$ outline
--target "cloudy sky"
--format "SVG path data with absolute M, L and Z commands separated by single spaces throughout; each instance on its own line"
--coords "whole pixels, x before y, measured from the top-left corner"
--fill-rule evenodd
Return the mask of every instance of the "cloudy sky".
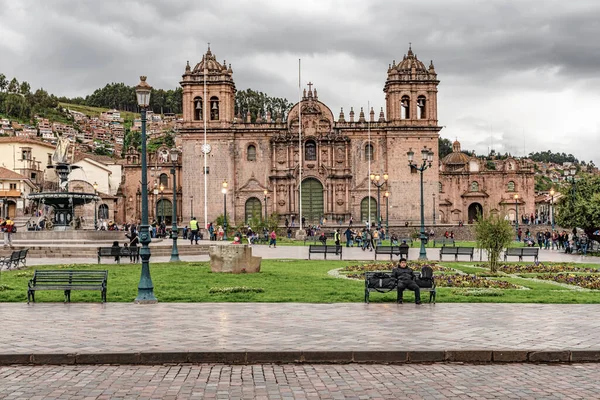
M 600 2 L 596 0 L 432 0 L 425 2 L 398 0 L 217 0 L 0 0 L 0 73 L 29 82 L 33 88 L 43 87 L 59 96 L 84 96 L 111 81 L 135 85 L 143 73 L 154 87 L 175 89 L 188 59 L 192 65 L 199 61 L 209 42 L 216 57 L 232 64 L 237 89 L 251 88 L 294 101 L 298 96 L 298 59 L 302 58 L 302 82 L 314 81 L 320 100 L 328 104 L 337 117 L 341 106 L 347 113 L 352 105 L 356 111 L 370 103 L 377 112 L 384 103 L 383 87 L 389 62 L 402 59 L 411 41 L 413 50 L 424 63 L 433 60 L 440 80 L 438 106 L 442 137 L 461 140 L 464 148 L 486 153 L 490 147 L 517 155 L 550 149 L 568 153 L 600 165 L 600 118 Z

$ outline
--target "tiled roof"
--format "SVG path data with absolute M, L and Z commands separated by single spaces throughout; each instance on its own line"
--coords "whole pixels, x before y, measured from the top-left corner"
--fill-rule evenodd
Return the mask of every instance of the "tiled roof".
M 0 180 L 25 180 L 29 179 L 24 176 L 9 169 L 2 167 L 0 167 Z
M 48 148 L 55 149 L 55 146 L 41 141 L 24 137 L 0 137 L 0 143 L 9 143 L 30 144 L 35 144 L 43 146 Z

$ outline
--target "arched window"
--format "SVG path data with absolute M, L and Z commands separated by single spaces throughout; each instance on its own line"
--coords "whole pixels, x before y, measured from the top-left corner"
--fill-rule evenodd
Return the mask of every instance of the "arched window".
M 259 199 L 255 197 L 251 197 L 246 201 L 245 206 L 245 223 L 250 224 L 253 219 L 258 220 L 262 220 L 262 205 Z
M 310 140 L 305 143 L 305 160 L 308 161 L 315 161 L 317 157 L 316 154 L 316 143 L 312 140 Z
M 219 120 L 219 101 L 218 97 L 214 96 L 213 95 L 210 99 L 210 119 L 213 120 Z
M 443 191 L 443 186 L 441 182 L 438 182 L 438 189 L 439 193 L 442 193 Z
M 164 173 L 160 175 L 159 180 L 159 186 L 163 186 L 165 188 L 169 187 L 168 186 L 168 180 L 169 182 L 168 175 Z
M 417 99 L 417 119 L 426 119 L 426 97 L 422 95 L 419 95 Z
M 410 119 L 410 97 L 406 95 L 403 95 L 401 99 L 401 105 L 400 103 L 401 108 L 400 112 L 400 118 L 403 119 Z
M 515 185 L 514 181 L 509 181 L 507 187 L 507 191 L 512 192 L 516 191 L 515 190 Z
M 194 120 L 202 120 L 203 118 L 203 109 L 202 98 L 200 97 L 195 97 L 194 100 Z
M 361 202 L 361 223 L 364 223 L 366 221 L 372 223 L 377 223 L 377 218 L 376 220 L 377 212 L 377 204 L 376 200 L 372 197 L 365 197 Z
M 471 192 L 478 192 L 479 190 L 479 186 L 478 182 L 474 181 L 471 184 Z
M 109 209 L 108 205 L 104 204 L 100 204 L 102 205 L 98 206 L 98 219 L 109 219 Z
M 373 145 L 369 143 L 365 145 L 365 160 L 368 161 L 372 161 L 374 156 L 374 150 Z
M 253 145 L 249 145 L 247 149 L 247 161 L 256 161 L 256 147 Z

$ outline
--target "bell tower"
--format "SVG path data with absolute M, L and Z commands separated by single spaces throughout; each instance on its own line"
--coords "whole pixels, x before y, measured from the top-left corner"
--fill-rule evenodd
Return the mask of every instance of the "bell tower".
M 402 61 L 397 65 L 395 61 L 389 66 L 387 79 L 383 90 L 386 96 L 387 120 L 393 123 L 403 125 L 430 126 L 437 126 L 437 87 L 439 83 L 432 61 L 428 68 L 420 61 L 409 46 L 408 53 L 404 56 Z
M 222 127 L 231 124 L 234 118 L 235 98 L 235 84 L 232 77 L 233 73 L 230 63 L 228 67 L 225 60 L 221 65 L 211 51 L 209 46 L 201 61 L 192 69 L 188 61 L 180 83 L 183 90 L 183 112 L 184 126 L 191 127 L 203 127 L 205 120 L 208 127 Z

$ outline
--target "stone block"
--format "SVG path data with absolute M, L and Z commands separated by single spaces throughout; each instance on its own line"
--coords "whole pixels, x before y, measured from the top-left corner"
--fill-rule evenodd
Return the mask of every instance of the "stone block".
M 528 351 L 493 351 L 492 357 L 492 361 L 497 362 L 526 362 L 528 355 Z
M 354 362 L 359 363 L 406 363 L 408 360 L 408 353 L 405 351 L 370 351 L 354 351 Z
M 247 245 L 214 245 L 209 247 L 210 264 L 212 272 L 223 272 L 239 274 L 240 273 L 255 273 L 260 272 L 261 261 L 261 257 L 252 256 L 252 248 Z
M 20 365 L 29 364 L 31 363 L 30 358 L 31 360 L 31 356 L 28 354 L 0 354 L 0 365 Z
M 252 351 L 247 353 L 247 357 L 246 362 L 249 364 L 274 363 L 297 363 L 301 361 L 302 357 L 302 351 Z
M 538 351 L 536 352 L 531 352 L 529 355 L 529 362 L 569 362 L 570 356 L 570 351 Z
M 349 363 L 353 361 L 353 351 L 303 351 L 302 357 L 302 361 L 308 363 Z
M 409 362 L 441 362 L 445 361 L 445 351 L 411 351 L 407 353 Z
M 600 351 L 576 350 L 571 352 L 571 357 L 570 362 L 600 362 Z
M 225 351 L 221 352 L 215 351 L 210 351 L 206 352 L 188 352 L 188 362 L 193 364 L 210 363 L 237 364 L 245 364 L 246 362 L 247 353 L 242 351 L 238 352 L 229 352 Z
M 452 362 L 492 362 L 492 351 L 478 350 L 461 350 L 459 351 L 446 351 L 446 360 Z
M 82 354 L 76 354 L 76 364 L 85 364 L 92 365 L 107 364 L 122 365 L 129 364 L 134 365 L 140 363 L 140 353 L 86 353 Z
M 31 363 L 41 365 L 56 365 L 75 364 L 76 357 L 75 354 L 67 354 L 61 353 L 63 354 L 33 354 L 31 358 Z

